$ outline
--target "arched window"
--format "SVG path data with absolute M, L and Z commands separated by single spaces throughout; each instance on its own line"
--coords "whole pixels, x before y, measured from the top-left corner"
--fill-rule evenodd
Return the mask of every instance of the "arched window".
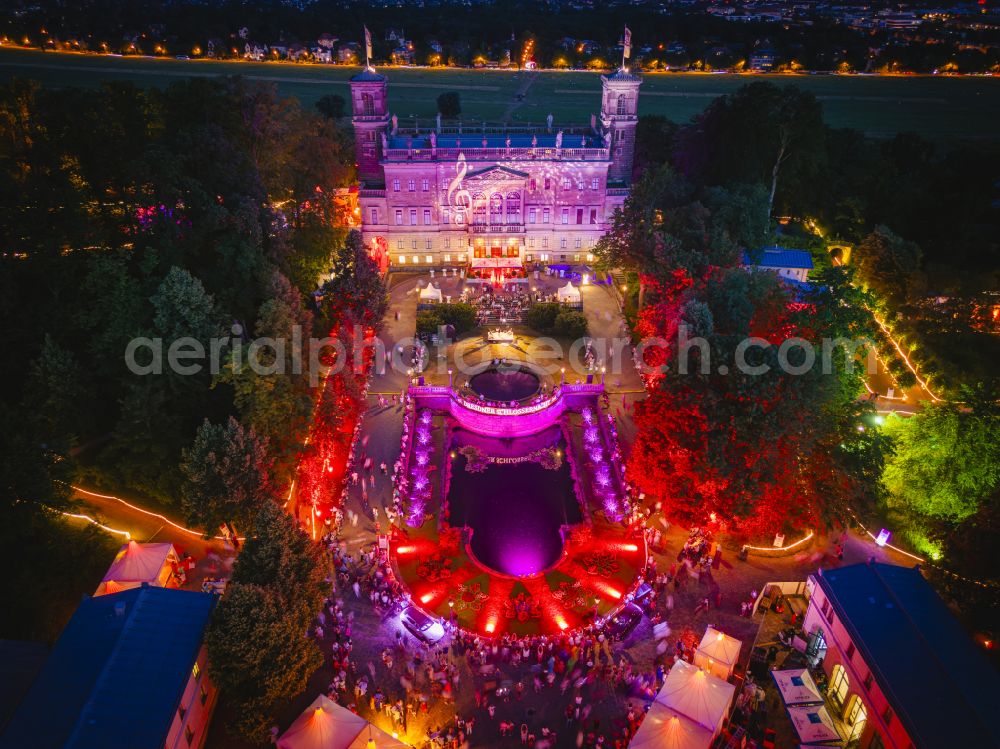
M 499 224 L 502 222 L 503 202 L 503 196 L 499 193 L 495 193 L 490 196 L 490 224 Z
M 362 112 L 364 116 L 374 116 L 375 113 L 374 98 L 371 93 L 363 93 L 361 98 L 362 108 Z
M 521 202 L 519 192 L 509 192 L 506 197 L 506 215 L 508 224 L 519 224 L 521 221 L 520 217 L 521 213 Z
M 619 94 L 617 101 L 617 115 L 623 115 L 627 114 L 627 98 L 625 94 Z
M 482 225 L 486 223 L 486 196 L 482 193 L 477 193 L 472 197 L 473 213 L 473 223 L 475 224 Z

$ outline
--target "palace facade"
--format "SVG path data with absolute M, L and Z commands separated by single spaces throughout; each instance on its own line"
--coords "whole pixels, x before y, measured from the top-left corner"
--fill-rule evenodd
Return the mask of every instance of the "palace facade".
M 394 268 L 464 266 L 473 268 L 518 267 L 527 262 L 574 264 L 592 260 L 592 247 L 608 228 L 614 212 L 626 199 L 632 172 L 640 77 L 623 70 L 603 77 L 600 112 L 587 127 L 567 127 L 550 122 L 541 126 L 460 127 L 449 126 L 403 129 L 388 109 L 388 78 L 368 68 L 351 79 L 352 111 L 360 184 L 359 205 L 364 240 L 384 264 Z

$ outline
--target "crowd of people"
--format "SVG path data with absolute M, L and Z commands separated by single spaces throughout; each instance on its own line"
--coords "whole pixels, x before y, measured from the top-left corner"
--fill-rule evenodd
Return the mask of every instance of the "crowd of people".
M 491 286 L 485 286 L 478 292 L 469 287 L 463 294 L 464 299 L 475 307 L 477 312 L 477 324 L 481 326 L 487 324 L 491 319 L 509 322 L 520 322 L 528 309 L 539 300 L 536 294 L 528 291 L 520 284 L 508 284 L 496 289 Z

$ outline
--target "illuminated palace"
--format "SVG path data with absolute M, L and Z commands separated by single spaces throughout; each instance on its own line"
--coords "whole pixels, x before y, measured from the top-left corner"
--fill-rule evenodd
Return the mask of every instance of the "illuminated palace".
M 623 70 L 603 77 L 600 116 L 592 116 L 589 127 L 565 127 L 553 123 L 551 114 L 546 125 L 485 127 L 441 126 L 403 129 L 388 108 L 386 77 L 368 68 L 351 79 L 352 108 L 360 182 L 359 205 L 365 243 L 393 267 L 469 266 L 473 268 L 518 267 L 525 262 L 560 263 L 587 262 L 595 242 L 606 232 L 615 209 L 625 201 L 632 172 L 640 77 Z

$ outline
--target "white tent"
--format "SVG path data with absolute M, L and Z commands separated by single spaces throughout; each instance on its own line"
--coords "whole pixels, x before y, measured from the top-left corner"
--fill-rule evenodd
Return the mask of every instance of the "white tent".
M 367 749 L 370 739 L 378 749 L 409 749 L 409 745 L 398 740 L 360 716 L 341 706 L 321 693 L 278 739 L 277 744 L 278 749 Z
M 101 582 L 94 595 L 104 595 L 139 586 L 145 583 L 160 587 L 167 587 L 172 578 L 174 567 L 179 561 L 179 556 L 171 543 L 153 543 L 141 544 L 130 540 L 126 545 L 122 546 Z
M 775 681 L 783 700 L 786 705 L 823 704 L 823 698 L 808 670 L 804 669 L 774 670 L 771 674 Z
M 629 749 L 709 749 L 714 738 L 713 732 L 659 702 L 653 702 L 639 729 L 629 744 Z
M 719 733 L 729 713 L 736 687 L 710 673 L 679 659 L 673 666 L 667 676 L 656 700 L 711 731 L 715 736 Z
M 580 291 L 572 285 L 572 282 L 567 282 L 566 286 L 558 289 L 557 296 L 559 302 L 570 303 L 579 303 L 581 299 Z
M 805 743 L 814 742 L 824 744 L 832 742 L 842 743 L 842 739 L 825 706 L 821 705 L 812 705 L 808 706 L 787 706 L 788 714 L 801 742 Z
M 420 290 L 419 299 L 422 302 L 427 301 L 442 302 L 442 292 L 440 288 L 435 287 L 433 283 L 429 283 L 428 286 Z
M 694 655 L 694 664 L 709 671 L 722 679 L 729 679 L 740 656 L 741 642 L 709 625 Z

